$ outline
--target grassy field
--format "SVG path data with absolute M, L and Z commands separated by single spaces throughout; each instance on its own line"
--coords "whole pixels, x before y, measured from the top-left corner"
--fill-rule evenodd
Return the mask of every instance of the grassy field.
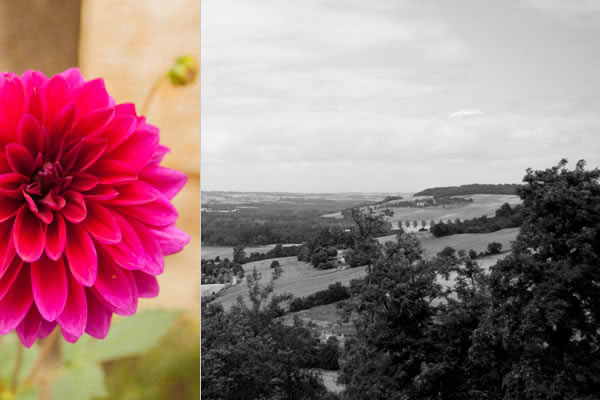
M 517 234 L 520 228 L 511 228 L 497 231 L 492 233 L 476 234 L 458 234 L 439 238 L 435 238 L 430 232 L 421 232 L 415 233 L 420 240 L 427 257 L 433 257 L 446 246 L 450 246 L 458 250 L 468 250 L 472 249 L 478 252 L 487 251 L 487 245 L 492 242 L 500 242 L 503 246 L 503 250 L 509 250 L 511 241 L 515 240 Z M 388 241 L 395 241 L 395 235 L 391 235 L 378 238 L 380 243 L 384 243 Z
M 430 219 L 436 222 L 441 220 L 445 221 L 459 218 L 462 220 L 480 217 L 484 215 L 493 216 L 496 210 L 500 208 L 504 203 L 508 203 L 512 205 L 520 204 L 520 198 L 515 195 L 473 195 L 464 197 L 474 199 L 473 203 L 462 205 L 455 205 L 443 207 L 418 208 L 400 207 L 390 208 L 394 211 L 394 215 L 387 219 L 393 223 L 403 222 L 407 220 L 412 221 L 418 221 L 425 220 L 429 224 Z
M 276 284 L 275 293 L 283 293 L 288 292 L 298 297 L 303 296 L 307 296 L 317 291 L 326 289 L 330 283 L 341 282 L 346 285 L 353 279 L 360 277 L 364 275 L 364 267 L 349 269 L 338 271 L 334 269 L 326 270 L 318 270 L 308 263 L 297 261 L 296 257 L 277 258 L 282 268 L 283 274 Z M 227 308 L 234 304 L 238 296 L 247 294 L 247 287 L 245 283 L 241 283 L 224 291 L 215 301 L 222 304 Z M 265 284 L 270 279 L 272 271 L 269 267 L 273 259 L 248 263 L 243 265 L 246 274 L 250 274 L 254 267 L 261 273 Z
M 364 276 L 365 271 L 364 267 L 348 269 L 339 271 L 335 269 L 325 270 L 317 270 L 307 263 L 297 261 L 296 257 L 286 257 L 277 259 L 282 267 L 283 273 L 275 288 L 275 293 L 283 293 L 288 292 L 297 297 L 309 295 L 317 291 L 325 289 L 331 284 L 337 282 L 347 285 L 351 280 Z M 508 229 L 486 234 L 462 234 L 439 238 L 434 238 L 430 233 L 420 233 L 419 236 L 427 256 L 432 257 L 447 246 L 466 250 L 473 249 L 477 251 L 486 251 L 488 243 L 496 241 L 502 243 L 505 250 L 509 249 L 510 243 L 516 236 L 518 229 Z M 247 286 L 243 283 L 227 289 L 214 301 L 223 304 L 227 309 L 234 303 L 239 295 L 245 296 L 247 292 Z M 269 267 L 273 259 L 244 264 L 244 269 L 248 275 L 254 267 L 262 274 L 264 283 L 270 279 L 272 271 Z M 383 243 L 387 241 L 395 240 L 395 236 L 387 236 L 377 239 Z

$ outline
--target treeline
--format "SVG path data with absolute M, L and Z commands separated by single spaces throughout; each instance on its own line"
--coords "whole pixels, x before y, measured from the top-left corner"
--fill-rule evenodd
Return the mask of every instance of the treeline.
M 339 282 L 329 285 L 327 289 L 316 292 L 308 296 L 295 298 L 291 302 L 289 308 L 289 312 L 293 312 L 311 308 L 317 306 L 331 304 L 346 299 L 350 297 L 350 289 L 344 286 Z
M 515 195 L 519 184 L 469 184 L 467 185 L 429 188 L 415 194 L 414 196 L 433 196 L 436 198 L 465 195 L 486 194 Z
M 303 249 L 300 250 L 297 256 L 298 261 L 303 261 L 311 263 L 316 269 L 329 269 L 334 268 L 338 265 L 337 260 L 337 253 L 339 249 L 345 249 L 351 246 L 353 242 L 352 229 L 335 226 L 334 227 L 324 228 L 320 229 L 316 234 L 310 237 Z
M 231 261 L 227 258 L 222 260 L 218 257 L 213 260 L 201 259 L 201 284 L 223 284 L 231 282 L 233 277 L 235 276 L 239 279 L 244 278 L 244 268 L 237 262 Z
M 523 206 L 519 205 L 512 207 L 506 202 L 495 212 L 495 216 L 490 218 L 485 216 L 463 221 L 456 219 L 455 221 L 441 222 L 434 224 L 430 229 L 431 233 L 436 237 L 440 237 L 463 233 L 488 233 L 497 231 L 503 229 L 520 227 L 524 221 Z
M 250 253 L 248 256 L 244 256 L 242 264 L 250 262 L 259 261 L 267 259 L 287 257 L 296 256 L 300 253 L 304 246 L 302 245 L 296 245 L 284 246 L 281 244 L 277 244 L 274 248 L 265 253 L 255 252 Z
M 201 239 L 203 245 L 234 246 L 241 244 L 248 246 L 276 243 L 303 243 L 313 236 L 321 229 L 336 226 L 348 226 L 352 223 L 348 219 L 322 218 L 322 215 L 340 210 L 356 203 L 349 202 L 324 202 L 321 204 L 282 204 L 278 203 L 256 204 L 256 208 L 241 208 L 236 212 L 223 213 L 213 212 L 203 212 L 201 222 Z

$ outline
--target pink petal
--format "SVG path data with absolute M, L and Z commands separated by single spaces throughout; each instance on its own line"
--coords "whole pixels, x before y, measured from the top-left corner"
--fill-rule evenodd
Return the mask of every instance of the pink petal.
M 170 152 L 170 148 L 167 147 L 163 145 L 159 144 L 156 148 L 154 153 L 150 161 L 149 165 L 156 165 L 160 164 L 160 163 L 164 157 L 164 156 Z
M 0 88 L 0 116 L 7 121 L 16 126 L 23 113 L 25 97 L 24 89 L 20 78 L 15 76 L 9 76 L 4 79 L 4 83 Z
M 103 154 L 107 147 L 106 141 L 100 140 L 87 140 L 84 142 L 79 156 L 72 168 L 75 171 L 79 171 L 83 172 L 96 162 Z
M 25 317 L 33 301 L 29 268 L 22 268 L 16 280 L 7 293 L 0 301 L 0 326 L 0 334 L 6 334 L 15 329 Z
M 32 305 L 29 310 L 22 322 L 17 326 L 16 330 L 19 338 L 21 342 L 25 347 L 30 348 L 38 337 L 39 335 L 43 320 L 36 306 Z
M 63 107 L 54 119 L 48 130 L 49 144 L 50 142 L 53 149 L 63 142 L 61 140 L 67 132 L 71 131 L 78 118 L 78 113 L 74 104 L 70 103 Z
M 23 73 L 22 80 L 25 90 L 28 93 L 35 88 L 40 88 L 44 86 L 48 79 L 42 72 L 34 70 L 28 70 Z
M 49 79 L 42 88 L 42 91 L 46 100 L 46 121 L 47 126 L 51 126 L 55 121 L 58 115 L 69 102 L 71 102 L 71 96 L 67 81 L 61 75 L 56 75 Z
M 94 244 L 86 229 L 80 224 L 67 224 L 67 234 L 66 255 L 70 270 L 77 281 L 82 285 L 88 287 L 93 285 L 96 279 L 98 268 L 97 252 Z
M 48 336 L 54 329 L 56 325 L 56 321 L 51 321 L 53 322 L 47 321 L 42 319 L 42 322 L 39 334 L 38 333 L 38 338 L 42 338 L 42 339 Z
M 45 229 L 42 223 L 35 214 L 30 211 L 29 207 L 24 206 L 18 211 L 13 228 L 13 238 L 17 254 L 26 262 L 32 262 L 38 260 L 42 254 L 45 244 L 45 238 L 46 234 Z
M 84 198 L 87 199 L 99 201 L 104 201 L 112 199 L 118 196 L 119 193 L 111 187 L 102 185 L 103 186 L 98 186 L 91 190 L 83 194 Z
M 73 191 L 68 191 L 64 193 L 64 197 L 66 201 L 66 203 L 62 211 L 64 217 L 69 221 L 73 223 L 77 223 L 81 222 L 86 218 L 87 214 L 86 204 L 83 197 L 80 193 Z
M 158 143 L 158 136 L 154 136 L 143 130 L 136 130 L 128 139 L 109 154 L 105 155 L 107 159 L 122 161 L 132 170 L 139 170 L 148 164 L 154 153 L 154 150 Z
M 101 253 L 102 268 L 99 269 L 97 278 L 94 287 L 102 298 L 117 309 L 126 309 L 130 307 L 134 301 L 133 294 L 128 278 L 120 267 L 108 256 L 105 253 Z
M 16 254 L 14 243 L 12 237 L 12 224 L 11 220 L 6 222 L 0 223 L 0 279 L 7 269 L 9 265 L 14 258 Z
M 31 114 L 35 119 L 41 123 L 45 122 L 44 121 L 46 111 L 46 107 L 45 99 L 41 95 L 39 88 L 34 88 L 27 96 L 25 102 L 25 112 Z
M 159 288 L 158 281 L 156 277 L 141 271 L 132 271 L 135 279 L 139 297 L 144 298 L 152 298 L 158 296 L 159 292 Z
M 100 184 L 112 184 L 129 182 L 137 179 L 137 173 L 126 164 L 120 161 L 108 160 L 100 160 L 87 170 L 87 172 L 99 178 Z
M 15 216 L 24 203 L 24 199 L 17 199 L 5 197 L 0 197 L 0 222 L 5 221 Z
M 87 324 L 88 312 L 88 308 L 85 290 L 71 275 L 68 280 L 69 284 L 69 292 L 67 302 L 63 312 L 59 317 L 58 321 L 63 331 L 68 333 L 76 337 L 80 337 L 83 333 Z
M 183 187 L 187 181 L 187 177 L 184 173 L 171 169 L 159 166 L 149 165 L 138 174 L 140 178 L 154 187 L 158 190 L 168 199 L 172 199 Z
M 160 275 L 164 270 L 164 256 L 160 244 L 153 233 L 149 229 L 149 228 L 142 223 L 134 220 L 130 220 L 131 225 L 139 237 L 144 248 L 144 252 L 140 256 L 144 261 L 144 268 L 140 271 L 153 275 Z
M 168 255 L 180 252 L 191 240 L 190 236 L 181 230 L 174 225 L 164 227 L 159 228 L 161 229 L 151 229 L 158 241 L 160 245 L 164 255 Z
M 38 261 L 31 264 L 31 277 L 33 294 L 35 302 L 43 318 L 49 321 L 54 321 L 63 311 L 67 300 L 68 290 L 67 275 L 65 266 L 62 258 L 55 261 L 51 260 L 46 257 L 41 257 Z
M 108 145 L 106 152 L 110 152 L 116 148 L 122 143 L 129 138 L 135 129 L 136 125 L 136 121 L 135 117 L 128 115 L 115 115 L 114 117 L 103 130 L 98 132 L 98 135 L 107 141 Z
M 80 191 L 87 191 L 94 188 L 99 182 L 98 178 L 93 175 L 87 173 L 81 172 L 76 172 L 72 174 L 73 180 L 70 185 L 69 188 L 73 190 Z
M 48 225 L 46 235 L 46 243 L 45 252 L 48 257 L 53 260 L 58 260 L 63 254 L 66 242 L 66 225 L 63 217 L 60 213 L 56 213 L 55 217 L 51 224 Z
M 101 339 L 105 338 L 108 333 L 112 316 L 112 313 L 104 307 L 91 291 L 87 291 L 87 295 L 88 317 L 85 332 L 94 338 Z
M 145 262 L 143 258 L 144 248 L 136 232 L 126 219 L 117 213 L 113 213 L 114 216 L 120 228 L 122 236 L 121 242 L 113 245 L 103 245 L 102 247 L 114 260 L 118 264 L 122 267 L 131 270 L 144 268 Z
M 37 119 L 32 114 L 24 114 L 19 123 L 17 131 L 17 136 L 19 143 L 29 150 L 30 154 L 34 155 L 43 152 L 46 139 L 45 133 Z
M 99 132 L 107 125 L 114 115 L 114 107 L 109 107 L 96 110 L 80 118 L 70 132 L 66 135 L 68 138 L 75 139 L 92 136 Z M 80 111 L 79 109 L 80 115 L 85 115 Z
M 137 116 L 135 106 L 135 104 L 131 103 L 122 103 L 115 106 L 115 110 L 116 114 L 120 114 L 129 115 L 136 117 Z
M 87 204 L 87 217 L 84 222 L 85 226 L 95 239 L 102 243 L 112 243 L 112 244 L 120 242 L 122 237 L 120 229 L 116 219 L 108 209 L 95 202 L 91 201 Z
M 75 103 L 81 114 L 81 115 L 85 115 L 98 109 L 105 107 L 109 105 L 109 97 L 105 87 L 103 79 L 94 79 L 83 84 L 73 92 Z
M 11 143 L 6 146 L 5 150 L 8 163 L 13 171 L 22 174 L 26 176 L 31 176 L 33 172 L 34 166 L 34 159 L 32 155 L 28 149 L 22 145 L 15 143 Z
M 61 328 L 61 333 L 64 339 L 69 343 L 76 343 L 80 337 L 72 335 Z
M 119 195 L 115 198 L 109 201 L 108 204 L 115 205 L 137 205 L 151 202 L 157 199 L 156 189 L 144 182 L 137 180 L 121 186 L 117 188 Z
M 79 69 L 80 68 L 72 67 L 59 74 L 64 77 L 69 86 L 71 90 L 78 88 L 84 83 L 84 79 Z
M 23 264 L 23 261 L 17 258 L 14 258 L 0 278 L 0 300 L 4 297 L 12 286 L 20 271 Z
M 142 204 L 135 207 L 127 207 L 119 206 L 114 208 L 122 213 L 135 218 L 148 224 L 156 226 L 163 226 L 170 225 L 176 222 L 178 215 L 178 213 L 174 206 L 165 198 L 160 198 L 150 203 Z

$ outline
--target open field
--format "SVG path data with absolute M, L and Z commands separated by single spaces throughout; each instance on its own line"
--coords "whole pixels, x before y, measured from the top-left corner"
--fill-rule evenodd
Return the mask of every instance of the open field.
M 315 292 L 325 289 L 331 284 L 337 282 L 342 282 L 345 286 L 353 279 L 363 276 L 365 268 L 363 267 L 348 269 L 341 271 L 335 269 L 325 270 L 317 270 L 308 263 L 297 261 L 296 257 L 286 257 L 276 259 L 280 263 L 283 273 L 275 287 L 275 293 L 283 293 L 288 292 L 297 297 L 303 296 L 307 296 Z M 215 301 L 222 304 L 226 309 L 234 304 L 238 296 L 247 294 L 247 288 L 245 281 L 224 291 Z M 263 282 L 267 283 L 271 276 L 272 271 L 269 267 L 273 259 L 248 263 L 243 265 L 246 275 L 250 274 L 254 267 L 262 274 Z
M 487 245 L 492 242 L 500 242 L 503 246 L 503 250 L 509 250 L 511 241 L 515 240 L 520 228 L 509 228 L 490 233 L 474 234 L 459 234 L 436 238 L 430 232 L 419 232 L 415 234 L 419 238 L 427 257 L 433 257 L 446 246 L 454 247 L 457 250 L 468 250 L 472 249 L 478 252 L 487 251 Z M 395 241 L 395 235 L 390 235 L 376 239 L 382 244 L 389 241 Z
M 504 203 L 509 203 L 511 206 L 522 203 L 520 199 L 517 195 L 480 195 L 460 196 L 473 199 L 473 203 L 461 205 L 451 205 L 444 207 L 432 207 L 424 208 L 402 207 L 389 208 L 394 211 L 394 215 L 387 220 L 393 223 L 403 222 L 407 220 L 412 221 L 416 220 L 418 221 L 425 220 L 429 224 L 430 219 L 436 222 L 441 220 L 445 221 L 449 219 L 454 220 L 459 217 L 462 220 L 480 217 L 485 215 L 490 216 L 495 215 L 495 211 L 501 207 Z
M 276 258 L 280 263 L 283 273 L 275 288 L 275 293 L 283 293 L 288 292 L 297 297 L 309 295 L 317 291 L 325 289 L 331 284 L 337 282 L 347 285 L 351 280 L 364 276 L 365 271 L 364 267 L 341 270 L 334 269 L 326 270 L 317 270 L 307 263 L 297 261 L 296 257 Z M 496 241 L 503 244 L 505 250 L 509 249 L 510 243 L 516 236 L 519 229 L 515 228 L 484 234 L 462 234 L 439 238 L 435 238 L 429 233 L 422 233 L 418 235 L 422 243 L 427 256 L 432 257 L 448 245 L 458 250 L 462 249 L 466 250 L 473 249 L 477 251 L 486 251 L 488 243 Z M 246 295 L 247 287 L 244 282 L 226 290 L 214 300 L 228 308 L 234 303 L 239 295 Z M 267 282 L 270 278 L 272 271 L 269 267 L 273 259 L 248 263 L 243 265 L 246 274 L 250 274 L 254 266 L 262 275 L 263 281 Z M 395 236 L 385 236 L 377 239 L 382 243 L 395 240 Z

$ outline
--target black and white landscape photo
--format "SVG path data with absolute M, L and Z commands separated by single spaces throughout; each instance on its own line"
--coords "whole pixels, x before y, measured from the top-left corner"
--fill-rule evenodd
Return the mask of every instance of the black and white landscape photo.
M 201 399 L 450 400 L 600 400 L 600 57 L 600 0 L 419 0 L 204 0 L 202 4 L 201 261 Z

